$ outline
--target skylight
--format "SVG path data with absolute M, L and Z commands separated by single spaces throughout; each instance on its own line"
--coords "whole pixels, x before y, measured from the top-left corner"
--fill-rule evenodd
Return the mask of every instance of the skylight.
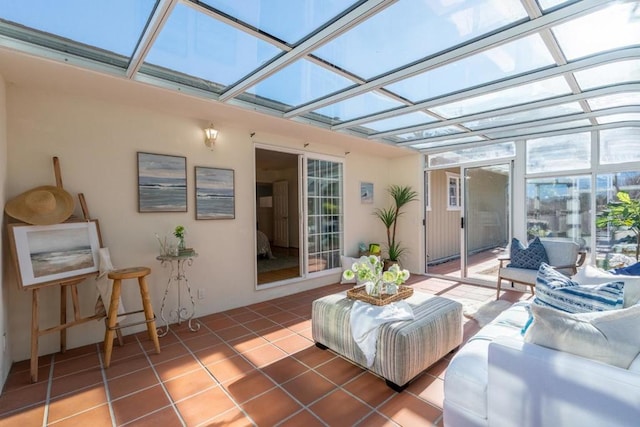
M 0 13 L 0 48 L 21 51 L 86 67 L 118 77 L 179 89 L 188 88 L 212 102 L 233 103 L 287 119 L 303 118 L 309 124 L 423 152 L 437 147 L 500 143 L 509 138 L 528 138 L 542 133 L 564 133 L 567 129 L 600 126 L 640 127 L 640 1 L 611 0 L 267 0 L 115 0 L 104 2 L 34 0 L 3 2 Z

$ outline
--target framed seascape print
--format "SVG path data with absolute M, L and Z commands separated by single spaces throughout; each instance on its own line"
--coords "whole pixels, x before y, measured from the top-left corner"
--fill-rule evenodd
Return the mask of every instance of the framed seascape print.
M 101 244 L 101 239 L 97 220 L 70 222 L 51 225 L 32 225 L 21 223 L 12 223 L 8 224 L 11 252 L 17 268 L 17 275 L 19 284 L 23 289 L 32 288 L 83 278 L 97 273 L 99 268 L 99 259 L 98 255 Z
M 186 165 L 186 157 L 138 152 L 138 200 L 139 204 L 138 211 L 142 213 L 151 212 L 187 212 L 187 188 Z
M 361 203 L 364 204 L 372 204 L 373 202 L 373 183 L 364 182 L 360 182 L 360 191 Z
M 219 219 L 235 219 L 235 213 L 234 170 L 196 166 L 195 171 L 196 193 L 196 220 Z

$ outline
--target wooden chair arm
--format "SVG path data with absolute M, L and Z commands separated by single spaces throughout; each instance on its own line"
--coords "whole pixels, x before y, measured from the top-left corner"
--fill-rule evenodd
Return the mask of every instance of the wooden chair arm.
M 498 268 L 502 268 L 506 266 L 505 262 L 511 261 L 510 260 L 510 256 L 507 254 L 503 255 L 498 256 L 498 260 L 500 264 Z
M 579 252 L 579 256 L 577 261 L 575 267 L 579 267 L 582 266 L 585 261 L 587 252 L 585 251 L 587 250 L 582 250 L 580 251 Z

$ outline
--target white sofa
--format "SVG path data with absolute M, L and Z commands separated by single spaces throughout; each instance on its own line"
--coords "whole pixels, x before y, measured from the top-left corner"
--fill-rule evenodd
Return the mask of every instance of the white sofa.
M 520 302 L 515 304 L 482 329 L 464 345 L 452 359 L 446 371 L 444 389 L 444 427 L 545 427 L 587 427 L 594 426 L 623 427 L 640 425 L 640 356 L 635 358 L 628 370 L 564 352 L 554 350 L 525 342 L 520 332 L 529 317 L 525 307 L 528 302 Z

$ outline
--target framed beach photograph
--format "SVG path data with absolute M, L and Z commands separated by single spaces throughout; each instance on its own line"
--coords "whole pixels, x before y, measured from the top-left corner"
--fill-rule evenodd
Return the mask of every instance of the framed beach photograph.
M 234 170 L 195 166 L 196 198 L 196 220 L 221 219 L 235 219 L 235 213 Z
M 364 204 L 372 204 L 373 202 L 373 183 L 365 182 L 361 182 L 360 185 L 360 191 L 361 203 Z
M 138 152 L 138 211 L 142 213 L 151 212 L 187 212 L 187 190 L 186 157 Z
M 97 273 L 99 269 L 99 260 L 98 253 L 101 246 L 101 238 L 97 220 L 70 222 L 51 225 L 31 225 L 20 223 L 12 223 L 8 224 L 10 243 L 10 249 L 16 266 L 19 285 L 24 289 L 58 283 L 88 276 Z

